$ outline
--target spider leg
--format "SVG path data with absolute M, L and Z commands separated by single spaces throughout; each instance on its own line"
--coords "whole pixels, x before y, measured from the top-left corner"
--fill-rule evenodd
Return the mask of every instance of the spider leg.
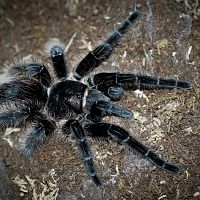
M 8 69 L 7 73 L 13 78 L 17 79 L 27 77 L 32 79 L 33 78 L 34 78 L 41 82 L 44 86 L 49 87 L 51 82 L 51 78 L 49 73 L 45 66 L 38 61 L 40 60 L 34 59 L 30 59 L 32 60 L 24 61 L 16 61 L 8 67 Z
M 93 87 L 102 92 L 107 96 L 110 96 L 110 89 L 112 92 L 113 88 L 120 88 L 128 90 L 145 89 L 171 89 L 175 88 L 180 89 L 190 89 L 192 88 L 192 84 L 190 82 L 173 79 L 167 78 L 149 76 L 145 76 L 134 74 L 111 73 L 110 73 L 100 73 L 93 76 L 95 77 L 92 78 L 88 78 L 88 84 L 92 87 Z M 116 89 L 119 95 L 124 94 L 119 90 L 121 89 Z
M 32 114 L 30 108 L 24 105 L 20 105 L 20 103 L 16 104 L 12 103 L 6 103 L 2 105 L 0 105 L 0 129 L 4 130 L 5 129 L 9 127 L 15 127 L 23 123 L 28 119 L 29 119 Z
M 64 50 L 61 46 L 57 45 L 56 45 L 52 47 L 50 51 L 53 64 L 54 70 L 56 74 L 56 77 L 59 79 L 66 78 L 67 74 L 67 69 L 64 58 Z
M 64 123 L 65 128 L 70 129 L 70 131 L 73 135 L 75 138 L 81 154 L 85 164 L 88 175 L 89 175 L 94 183 L 97 187 L 101 186 L 101 182 L 96 174 L 96 170 L 95 169 L 93 160 L 91 151 L 88 144 L 87 145 L 86 136 L 82 127 L 80 123 L 76 120 L 69 120 L 65 125 Z M 64 128 L 63 130 L 65 130 Z
M 118 44 L 120 40 L 121 40 L 123 36 L 131 26 L 138 18 L 139 17 L 139 13 L 138 11 L 134 11 L 122 24 L 115 32 L 113 32 L 111 36 L 100 45 L 96 47 L 93 51 L 89 52 L 87 56 L 80 62 L 75 71 L 74 76 L 78 81 L 97 67 L 112 54 L 113 51 Z
M 100 122 L 102 118 L 109 115 L 125 118 L 131 118 L 133 115 L 134 114 L 130 111 L 126 109 L 112 103 L 112 102 L 105 101 L 99 100 L 101 101 L 96 101 L 92 106 L 90 112 L 90 117 L 92 121 L 96 122 Z
M 51 136 L 54 131 L 56 126 L 55 123 L 55 122 L 44 119 L 39 119 L 41 120 L 30 123 L 22 132 L 26 136 L 25 143 L 21 151 L 22 155 L 27 156 L 31 155 L 47 138 L 50 134 Z
M 150 150 L 146 146 L 139 142 L 131 136 L 130 135 L 129 133 L 122 128 L 118 126 L 112 124 L 104 123 L 98 123 L 96 124 L 92 124 L 87 127 L 88 132 L 91 137 L 100 137 L 107 138 L 109 137 L 121 142 L 127 145 L 130 149 L 135 150 L 141 154 L 143 156 L 148 159 L 151 163 L 155 165 L 159 168 L 173 173 L 178 173 L 183 171 L 178 167 L 175 165 L 169 163 L 164 160 Z
M 40 107 L 44 106 L 46 102 L 47 98 L 47 91 L 45 87 L 39 82 L 34 80 L 26 79 L 24 80 L 14 80 L 4 84 L 0 85 L 0 105 L 6 102 L 14 102 L 20 100 L 18 101 L 23 101 L 27 103 L 28 105 L 33 104 L 40 104 Z
M 114 86 L 116 87 L 104 87 L 104 91 L 100 91 L 107 95 L 112 101 L 119 101 L 122 97 L 124 94 L 124 89 L 122 87 L 118 87 Z

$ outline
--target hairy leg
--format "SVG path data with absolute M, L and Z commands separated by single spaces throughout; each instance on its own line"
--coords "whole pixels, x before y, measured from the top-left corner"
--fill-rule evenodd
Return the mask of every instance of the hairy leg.
M 100 45 L 96 47 L 93 51 L 89 52 L 87 56 L 80 62 L 75 70 L 74 75 L 75 78 L 79 80 L 81 79 L 89 73 L 96 68 L 104 61 L 109 58 L 113 51 L 116 47 L 122 38 L 123 36 L 131 26 L 138 18 L 139 17 L 139 13 L 138 11 L 134 11 L 122 24 L 117 30 L 113 32 L 111 36 Z
M 52 135 L 56 127 L 55 122 L 49 120 L 43 119 L 38 119 L 38 121 L 35 121 L 27 125 L 22 131 L 25 136 L 25 141 L 21 150 L 22 155 L 27 156 L 31 155 L 39 146 L 43 144 L 46 140 L 48 136 Z
M 26 79 L 23 79 L 19 80 L 14 80 L 4 84 L 0 85 L 0 105 L 6 102 L 11 102 L 20 101 L 27 102 L 28 106 L 30 104 L 35 104 L 39 103 L 42 106 L 44 106 L 46 102 L 47 98 L 47 91 L 45 87 L 39 82 L 35 80 Z
M 101 121 L 103 117 L 108 116 L 115 116 L 125 118 L 129 118 L 133 117 L 133 113 L 131 111 L 119 106 L 112 103 L 112 102 L 105 101 L 99 100 L 101 101 L 96 101 L 92 106 L 90 112 L 90 117 L 93 122 L 99 122 Z
M 109 97 L 113 100 L 120 100 L 124 93 L 124 90 L 132 90 L 141 89 L 145 90 L 158 89 L 175 89 L 173 88 L 182 89 L 192 89 L 192 85 L 191 83 L 187 81 L 183 81 L 175 79 L 158 77 L 149 76 L 145 76 L 134 74 L 111 73 L 110 73 L 99 73 L 90 78 L 88 78 L 87 82 L 91 87 L 96 89 L 100 91 L 104 94 Z
M 35 58 L 36 59 L 22 60 L 16 60 L 8 66 L 6 72 L 5 70 L 5 74 L 0 75 L 3 76 L 7 76 L 11 78 L 9 79 L 19 80 L 20 78 L 22 79 L 27 78 L 31 79 L 35 79 L 42 83 L 44 86 L 49 87 L 51 83 L 51 78 L 49 73 L 45 66 L 41 63 L 41 61 Z
M 63 130 L 67 131 L 66 132 L 70 131 L 73 135 L 73 136 L 76 140 L 77 144 L 79 148 L 80 153 L 86 167 L 87 173 L 91 178 L 93 182 L 97 187 L 101 186 L 101 182 L 98 177 L 96 173 L 91 151 L 88 144 L 87 145 L 86 136 L 82 127 L 80 123 L 76 120 L 70 120 L 65 124 L 64 125 Z
M 20 102 L 16 102 L 18 103 L 5 103 L 2 105 L 0 105 L 0 129 L 4 130 L 5 129 L 11 127 L 16 127 L 22 124 L 26 121 L 28 121 L 32 114 L 31 111 L 31 109 L 25 105 L 21 104 L 20 106 Z
M 60 46 L 56 45 L 52 47 L 50 51 L 52 60 L 55 73 L 57 78 L 59 79 L 66 78 L 67 74 L 67 67 L 65 63 L 64 56 L 64 49 Z
M 183 171 L 178 167 L 175 165 L 169 163 L 164 160 L 150 150 L 146 146 L 139 142 L 135 139 L 126 131 L 122 128 L 118 126 L 112 124 L 104 123 L 98 123 L 96 124 L 92 124 L 87 127 L 87 129 L 89 133 L 90 136 L 95 138 L 98 137 L 107 138 L 111 138 L 123 143 L 124 144 L 126 144 L 130 149 L 135 150 L 141 154 L 143 156 L 148 159 L 151 163 L 155 165 L 159 168 L 173 173 L 178 173 Z

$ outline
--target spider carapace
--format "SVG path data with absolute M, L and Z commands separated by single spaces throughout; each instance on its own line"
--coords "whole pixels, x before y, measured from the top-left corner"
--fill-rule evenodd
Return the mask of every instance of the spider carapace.
M 36 59 L 30 59 L 25 62 L 15 62 L 7 67 L 1 75 L 0 96 L 0 128 L 3 129 L 10 127 L 22 127 L 22 134 L 26 134 L 26 141 L 21 151 L 24 155 L 28 155 L 32 154 L 34 150 L 44 142 L 48 136 L 62 134 L 66 136 L 71 135 L 75 140 L 86 168 L 87 173 L 91 178 L 96 186 L 100 186 L 101 182 L 97 175 L 91 151 L 87 141 L 87 137 L 114 139 L 124 144 L 130 148 L 138 152 L 159 168 L 170 172 L 177 173 L 183 171 L 178 166 L 168 163 L 135 139 L 124 129 L 113 124 L 102 122 L 103 117 L 108 116 L 115 116 L 130 119 L 133 115 L 132 111 L 117 105 L 115 102 L 120 100 L 126 90 L 145 89 L 171 89 L 175 88 L 182 89 L 191 89 L 192 86 L 190 82 L 173 79 L 140 75 L 129 73 L 125 74 L 119 73 L 98 73 L 93 76 L 89 76 L 89 73 L 99 66 L 104 60 L 108 59 L 124 35 L 131 26 L 138 19 L 140 14 L 138 11 L 134 11 L 104 42 L 88 53 L 72 72 L 69 73 L 64 58 L 64 48 L 57 42 L 51 43 L 49 50 L 52 61 L 52 71 Z

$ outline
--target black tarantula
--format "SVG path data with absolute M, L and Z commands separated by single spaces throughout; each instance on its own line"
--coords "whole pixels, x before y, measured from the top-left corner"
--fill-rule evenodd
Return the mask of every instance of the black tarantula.
M 52 59 L 53 67 L 53 72 L 56 76 L 55 81 L 52 77 L 52 71 L 36 60 L 34 60 L 24 63 L 15 63 L 9 66 L 1 76 L 5 78 L 1 80 L 0 91 L 0 129 L 11 127 L 23 126 L 23 131 L 27 136 L 22 152 L 25 155 L 29 155 L 40 145 L 44 142 L 47 137 L 60 132 L 67 137 L 71 134 L 76 141 L 78 147 L 86 168 L 87 174 L 89 175 L 96 186 L 100 186 L 101 182 L 96 173 L 91 151 L 87 141 L 87 137 L 114 139 L 126 145 L 131 149 L 135 150 L 159 168 L 170 172 L 177 173 L 183 171 L 178 167 L 165 161 L 131 136 L 127 131 L 117 125 L 102 122 L 102 118 L 106 116 L 115 116 L 129 119 L 134 115 L 131 111 L 112 103 L 114 101 L 119 101 L 123 95 L 125 90 L 146 89 L 146 88 L 159 89 L 170 89 L 174 88 L 183 89 L 192 89 L 191 83 L 189 82 L 166 78 L 148 76 L 144 76 L 136 74 L 108 73 L 99 73 L 91 77 L 87 75 L 109 57 L 126 32 L 138 18 L 140 14 L 138 11 L 134 11 L 121 25 L 118 29 L 111 34 L 111 36 L 89 53 L 78 65 L 71 74 L 68 71 L 64 59 L 64 50 L 60 45 L 56 44 L 52 45 L 50 49 L 50 55 Z

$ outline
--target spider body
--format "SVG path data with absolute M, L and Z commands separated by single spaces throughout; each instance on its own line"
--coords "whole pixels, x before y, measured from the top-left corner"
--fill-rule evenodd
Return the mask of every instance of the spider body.
M 47 105 L 48 112 L 52 117 L 60 119 L 64 118 L 69 119 L 73 117 L 75 117 L 83 112 L 83 104 L 84 96 L 87 90 L 87 86 L 84 84 L 76 81 L 70 80 L 66 80 L 61 82 L 60 82 L 53 86 L 50 91 L 48 100 Z
M 125 33 L 139 17 L 139 11 L 134 11 L 111 36 L 87 55 L 78 65 L 71 75 L 68 71 L 65 61 L 63 48 L 58 44 L 52 45 L 49 50 L 53 65 L 53 70 L 56 78 L 53 78 L 48 68 L 36 60 L 32 60 L 24 63 L 13 63 L 1 76 L 6 78 L 5 82 L 1 82 L 0 89 L 0 128 L 3 129 L 10 127 L 23 126 L 23 133 L 27 135 L 25 144 L 22 149 L 23 155 L 29 155 L 51 135 L 58 135 L 58 132 L 67 137 L 70 133 L 76 141 L 78 147 L 86 168 L 87 173 L 91 178 L 96 186 L 100 186 L 101 182 L 97 175 L 94 164 L 91 151 L 87 141 L 87 137 L 114 139 L 134 150 L 138 152 L 159 168 L 174 173 L 183 171 L 178 167 L 165 161 L 131 136 L 127 131 L 120 127 L 115 125 L 101 122 L 103 117 L 108 116 L 115 116 L 130 119 L 133 115 L 132 111 L 128 110 L 113 103 L 113 101 L 119 101 L 126 90 L 145 89 L 170 89 L 174 88 L 183 89 L 191 89 L 192 86 L 190 82 L 173 79 L 145 76 L 134 74 L 108 73 L 101 73 L 97 74 L 92 77 L 86 76 L 93 70 L 109 57 Z

